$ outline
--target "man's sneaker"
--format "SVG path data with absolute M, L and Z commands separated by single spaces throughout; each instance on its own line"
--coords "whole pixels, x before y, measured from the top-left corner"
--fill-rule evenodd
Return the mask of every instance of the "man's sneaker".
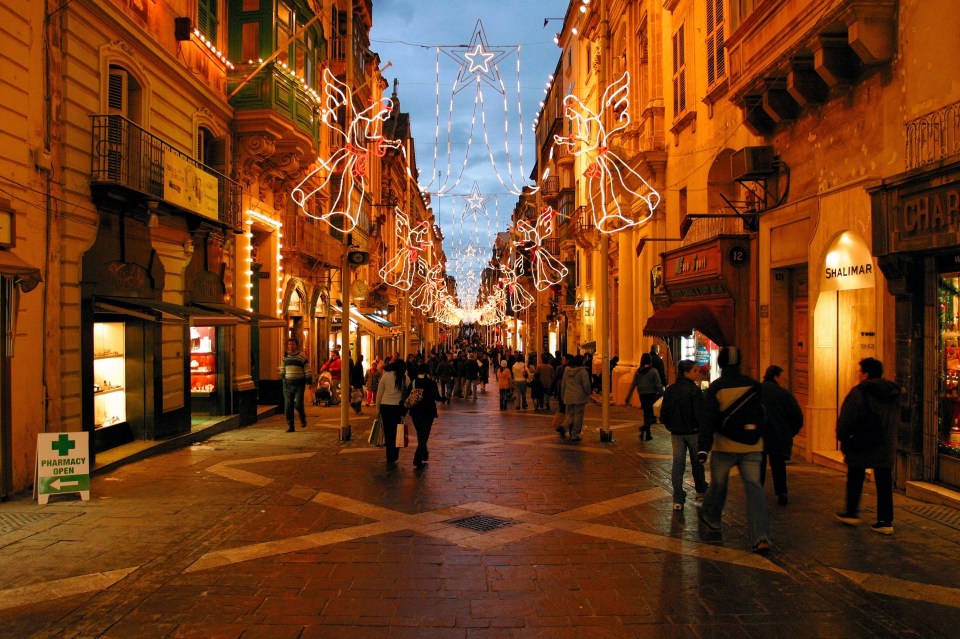
M 892 522 L 883 521 L 879 521 L 871 526 L 871 530 L 880 534 L 887 535 L 894 535 L 894 528 Z
M 704 524 L 707 529 L 713 532 L 718 532 L 722 529 L 719 525 L 715 525 L 706 520 L 703 513 L 702 509 L 698 509 L 698 518 L 700 522 Z
M 769 550 L 769 542 L 762 540 L 753 546 L 752 550 L 756 553 L 764 556 L 768 554 Z
M 673 503 L 673 510 L 676 511 L 682 511 L 684 507 L 684 504 L 680 503 Z
M 295 432 L 295 430 L 293 426 L 289 426 L 286 430 L 286 432 Z
M 843 524 L 851 526 L 857 526 L 860 522 L 858 515 L 845 512 L 839 512 L 835 514 L 835 518 Z

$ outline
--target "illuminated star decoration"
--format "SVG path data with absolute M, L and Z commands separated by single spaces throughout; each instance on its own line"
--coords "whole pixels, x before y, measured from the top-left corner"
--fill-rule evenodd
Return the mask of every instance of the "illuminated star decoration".
M 471 243 L 463 253 L 464 259 L 468 260 L 473 258 L 476 254 L 477 250 Z
M 409 290 L 412 286 L 414 278 L 421 263 L 420 255 L 428 246 L 426 239 L 429 229 L 427 222 L 422 220 L 412 227 L 406 214 L 396 207 L 396 221 L 397 253 L 380 269 L 379 274 L 383 282 L 402 290 Z
M 360 205 L 365 199 L 368 160 L 371 154 L 382 157 L 389 148 L 402 148 L 400 140 L 389 140 L 382 136 L 382 124 L 389 116 L 392 107 L 385 101 L 375 101 L 361 111 L 356 111 L 351 89 L 337 79 L 329 69 L 325 69 L 323 79 L 325 102 L 320 122 L 335 132 L 335 138 L 342 137 L 343 143 L 328 159 L 318 158 L 316 166 L 291 192 L 291 197 L 307 216 L 323 221 L 342 232 L 350 232 L 357 226 L 360 216 Z M 341 178 L 326 212 L 316 215 L 310 209 L 309 203 L 316 194 L 330 184 L 335 175 Z M 337 123 L 337 110 L 344 108 L 346 122 Z M 319 183 L 313 178 L 323 170 L 325 177 Z
M 466 219 L 468 215 L 472 214 L 475 222 L 481 216 L 489 219 L 486 203 L 491 200 L 495 196 L 482 196 L 478 183 L 474 182 L 471 192 L 468 196 L 458 196 L 467 202 L 467 206 L 464 210 L 461 220 Z
M 589 162 L 584 174 L 588 181 L 588 190 L 594 225 L 601 233 L 614 233 L 643 223 L 649 220 L 660 200 L 659 194 L 634 170 L 610 148 L 610 139 L 618 134 L 630 124 L 629 108 L 629 90 L 630 76 L 627 72 L 605 89 L 600 104 L 602 109 L 612 109 L 615 125 L 609 132 L 604 129 L 600 114 L 595 113 L 573 94 L 564 97 L 565 116 L 573 125 L 574 133 L 569 136 L 554 136 L 558 145 L 568 146 L 574 156 L 584 156 Z M 647 210 L 635 220 L 623 214 L 618 196 L 630 194 L 643 201 Z
M 542 245 L 545 239 L 552 234 L 554 226 L 553 222 L 556 212 L 549 206 L 542 211 L 533 224 L 525 219 L 521 219 L 517 222 L 516 229 L 521 239 L 514 242 L 515 246 L 525 249 L 528 253 L 534 284 L 537 290 L 542 291 L 552 285 L 562 282 L 568 273 L 568 269 L 548 251 Z
M 491 49 L 488 45 L 482 22 L 478 20 L 468 46 L 464 46 L 444 48 L 444 52 L 460 64 L 459 73 L 453 91 L 454 95 L 468 86 L 474 86 L 482 82 L 488 85 L 500 93 L 506 93 L 499 71 L 498 64 L 509 52 L 499 49 Z

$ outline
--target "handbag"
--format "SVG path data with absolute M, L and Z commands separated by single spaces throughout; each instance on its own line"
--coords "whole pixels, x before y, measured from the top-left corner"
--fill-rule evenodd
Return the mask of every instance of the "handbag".
M 374 420 L 367 442 L 374 446 L 380 447 L 385 445 L 385 439 L 382 420 L 378 415 Z
M 405 447 L 409 444 L 408 427 L 407 423 L 404 421 L 398 424 L 395 444 L 397 448 Z
M 660 417 L 663 400 L 663 394 L 652 404 L 652 412 L 656 417 Z

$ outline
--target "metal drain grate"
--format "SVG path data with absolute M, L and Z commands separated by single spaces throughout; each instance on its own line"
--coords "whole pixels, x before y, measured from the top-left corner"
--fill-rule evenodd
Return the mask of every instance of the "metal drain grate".
M 492 516 L 482 515 L 473 515 L 452 520 L 446 522 L 456 526 L 480 532 L 487 532 L 515 525 L 515 521 Z
M 960 510 L 949 507 L 935 505 L 925 506 L 907 507 L 904 509 L 911 513 L 942 524 L 960 531 Z
M 10 533 L 30 524 L 37 522 L 52 516 L 52 514 L 26 513 L 7 513 L 5 514 L 0 514 L 0 535 Z

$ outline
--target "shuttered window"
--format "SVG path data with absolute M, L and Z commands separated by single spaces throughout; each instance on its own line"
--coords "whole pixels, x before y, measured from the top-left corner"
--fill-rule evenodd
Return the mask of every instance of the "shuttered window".
M 687 111 L 686 88 L 685 47 L 685 25 L 681 24 L 677 30 L 673 35 L 672 39 L 673 67 L 673 114 L 675 118 Z
M 219 23 L 218 0 L 198 0 L 198 5 L 197 28 L 210 42 L 217 43 L 218 27 Z
M 723 79 L 726 73 L 725 68 L 724 35 L 724 0 L 706 0 L 707 10 L 707 37 L 706 41 L 707 57 L 707 74 L 708 86 L 712 86 Z

